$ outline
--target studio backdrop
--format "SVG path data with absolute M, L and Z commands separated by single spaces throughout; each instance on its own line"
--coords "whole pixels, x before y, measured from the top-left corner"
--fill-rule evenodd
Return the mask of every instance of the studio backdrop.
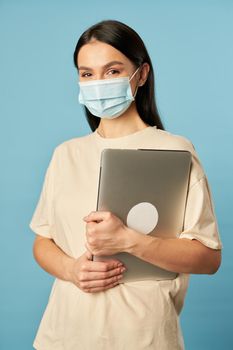
M 192 275 L 181 320 L 187 350 L 206 350 L 233 349 L 231 328 L 233 309 L 232 301 L 233 285 L 232 269 L 233 223 L 232 207 L 233 193 L 232 181 L 233 121 L 232 115 L 233 57 L 233 2 L 229 0 L 204 0 L 128 1 L 120 0 L 116 2 L 102 1 L 54 0 L 50 1 L 40 0 L 0 0 L 0 85 L 1 149 L 0 184 L 1 188 L 0 207 L 1 244 L 0 265 L 1 277 L 0 300 L 0 350 L 31 350 L 33 340 L 46 305 L 53 278 L 39 267 L 33 258 L 32 249 L 34 234 L 28 226 L 40 193 L 46 170 L 54 148 L 60 143 L 71 138 L 81 136 L 91 132 L 82 108 L 78 102 L 78 75 L 71 59 L 77 40 L 83 31 L 91 25 L 103 19 L 115 19 L 123 22 L 135 29 L 144 40 L 154 67 L 156 95 L 160 115 L 167 131 L 189 138 L 195 146 L 210 183 L 223 246 L 223 258 L 221 267 L 216 275 Z

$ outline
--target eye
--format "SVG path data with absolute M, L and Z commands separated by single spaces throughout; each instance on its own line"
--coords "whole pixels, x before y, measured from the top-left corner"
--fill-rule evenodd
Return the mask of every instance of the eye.
M 85 72 L 81 74 L 81 77 L 90 77 L 91 75 L 91 73 Z
M 109 70 L 111 71 L 108 71 L 107 75 L 108 74 L 112 75 L 120 73 L 119 70 L 113 69 Z

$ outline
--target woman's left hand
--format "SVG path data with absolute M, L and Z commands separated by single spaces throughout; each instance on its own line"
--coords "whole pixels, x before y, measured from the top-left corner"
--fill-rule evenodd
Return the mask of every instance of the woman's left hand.
M 86 247 L 93 255 L 101 256 L 102 255 L 112 255 L 117 253 L 126 251 L 129 243 L 130 231 L 128 227 L 123 223 L 121 219 L 109 211 L 92 211 L 89 215 L 83 218 L 86 223 L 86 236 L 87 240 Z

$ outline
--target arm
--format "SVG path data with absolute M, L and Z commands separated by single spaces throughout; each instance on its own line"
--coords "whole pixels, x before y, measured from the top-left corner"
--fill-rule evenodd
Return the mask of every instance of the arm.
M 37 262 L 45 271 L 54 276 L 60 279 L 68 281 L 71 280 L 71 272 L 73 263 L 75 259 L 70 257 L 61 250 L 55 243 L 52 239 L 46 238 L 36 234 L 36 236 L 33 247 L 33 253 L 34 257 Z
M 122 263 L 117 258 L 102 262 L 97 262 L 91 261 L 92 256 L 90 252 L 86 251 L 83 255 L 76 259 L 69 256 L 58 247 L 52 239 L 43 237 L 39 235 L 36 235 L 33 248 L 33 252 L 35 259 L 43 269 L 52 275 L 60 279 L 71 282 L 81 289 L 85 292 L 99 292 L 113 287 L 119 284 L 120 279 L 123 277 L 123 273 L 125 269 Z
M 168 270 L 180 273 L 207 274 L 212 274 L 217 271 L 221 263 L 221 250 L 215 250 L 207 247 L 197 240 L 193 240 L 182 238 L 163 239 L 150 236 L 144 235 L 127 227 L 128 234 L 127 235 L 128 239 L 126 252 L 130 253 L 143 260 Z
M 86 234 L 87 240 L 86 247 L 91 253 L 98 256 L 115 254 L 121 252 L 127 252 L 145 261 L 167 270 L 179 273 L 212 274 L 218 270 L 221 262 L 221 250 L 208 248 L 197 240 L 184 238 L 177 238 L 163 239 L 143 234 L 123 224 L 121 220 L 111 212 L 99 211 L 93 212 L 83 219 L 87 222 L 86 229 Z

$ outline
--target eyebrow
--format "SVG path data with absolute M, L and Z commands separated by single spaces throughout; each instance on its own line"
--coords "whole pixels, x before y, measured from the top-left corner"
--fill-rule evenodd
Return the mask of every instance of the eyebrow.
M 113 65 L 120 64 L 118 65 L 123 65 L 123 63 L 119 61 L 112 61 L 108 63 L 103 66 L 104 69 L 105 67 L 105 69 Z M 92 68 L 84 66 L 81 66 L 77 68 L 80 70 L 92 70 Z

